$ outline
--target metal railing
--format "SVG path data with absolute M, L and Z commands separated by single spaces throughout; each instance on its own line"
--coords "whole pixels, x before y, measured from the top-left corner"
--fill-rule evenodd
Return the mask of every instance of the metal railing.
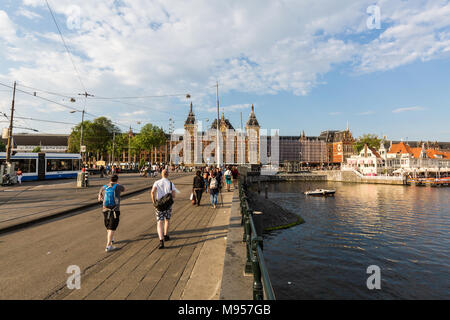
M 263 249 L 263 238 L 257 234 L 253 217 L 253 210 L 249 208 L 248 200 L 246 194 L 246 185 L 243 184 L 240 178 L 239 185 L 239 192 L 241 215 L 242 215 L 241 224 L 244 228 L 243 240 L 246 244 L 246 255 L 245 274 L 253 274 L 253 300 L 275 300 L 275 294 L 270 279 L 268 270 L 264 260 Z

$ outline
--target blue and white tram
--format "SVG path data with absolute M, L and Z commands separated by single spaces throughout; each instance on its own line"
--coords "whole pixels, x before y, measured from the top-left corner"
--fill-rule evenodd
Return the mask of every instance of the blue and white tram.
M 72 178 L 76 178 L 81 168 L 81 154 L 59 153 L 17 153 L 11 156 L 11 162 L 15 163 L 15 170 L 19 168 L 23 171 L 22 181 L 42 180 L 51 179 Z M 6 153 L 2 152 L 0 155 L 0 165 L 6 162 Z

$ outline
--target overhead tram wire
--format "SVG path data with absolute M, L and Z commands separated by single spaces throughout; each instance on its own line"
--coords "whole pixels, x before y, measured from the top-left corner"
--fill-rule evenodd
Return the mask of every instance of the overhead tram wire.
M 32 93 L 19 89 L 16 88 L 16 91 L 29 95 L 33 97 L 41 99 L 51 103 L 53 103 L 71 110 L 74 111 L 81 112 L 83 111 L 73 107 L 71 107 L 66 105 L 37 95 L 33 93 Z M 124 128 L 129 129 L 129 126 L 123 125 L 112 120 L 110 121 L 115 124 Z M 86 115 L 90 115 L 92 117 L 96 118 L 100 117 L 100 116 L 87 112 L 85 112 Z M 14 88 L 8 85 L 7 85 L 0 82 L 0 85 L 11 89 Z
M 174 94 L 158 95 L 138 96 L 117 97 L 105 97 L 95 96 L 92 98 L 89 99 L 95 99 L 112 100 L 131 99 L 137 99 L 156 98 L 172 97 L 185 96 L 191 96 L 188 94 L 184 93 L 182 94 Z
M 17 83 L 17 86 L 23 87 L 34 90 L 34 92 L 42 92 L 51 95 L 53 95 L 61 97 L 70 99 L 74 99 L 73 97 L 76 95 L 72 95 L 53 92 L 41 89 L 28 86 L 24 85 L 20 83 Z
M 50 13 L 52 17 L 60 36 L 64 46 L 67 52 L 72 63 L 74 69 L 77 75 L 79 81 L 84 92 L 87 92 L 86 88 L 84 85 L 79 72 L 75 64 L 71 53 L 64 39 L 64 37 L 60 29 L 52 10 L 49 4 L 48 0 L 45 0 Z
M 17 89 L 15 90 L 25 94 L 47 101 L 72 110 L 75 111 L 81 112 L 81 110 L 76 109 L 78 108 L 71 107 L 66 105 L 49 99 L 39 96 L 34 93 L 32 93 L 19 89 L 15 88 Z M 13 87 L 2 83 L 0 83 L 0 85 L 13 89 Z

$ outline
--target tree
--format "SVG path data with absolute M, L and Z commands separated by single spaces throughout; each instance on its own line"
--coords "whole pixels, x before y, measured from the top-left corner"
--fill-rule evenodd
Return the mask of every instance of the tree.
M 41 152 L 41 148 L 42 147 L 39 146 L 35 147 L 32 151 L 33 153 L 37 153 Z
M 166 141 L 166 136 L 162 128 L 153 125 L 149 123 L 141 127 L 140 133 L 135 136 L 132 140 L 131 144 L 133 149 L 138 153 L 145 150 L 150 152 L 153 148 L 162 146 Z
M 6 151 L 6 147 L 4 143 L 1 141 L 0 142 L 0 152 L 5 152 Z
M 166 136 L 162 128 L 153 125 L 149 123 L 142 127 L 140 133 L 136 135 L 134 143 L 135 147 L 139 150 L 151 150 L 155 147 L 159 147 L 166 142 Z
M 105 117 L 100 117 L 90 121 L 83 121 L 83 143 L 86 147 L 86 151 L 95 153 L 102 155 L 112 149 L 112 142 L 114 131 L 116 134 L 116 140 L 118 135 L 120 135 L 120 129 Z M 81 123 L 72 129 L 72 133 L 69 137 L 69 152 L 80 152 Z
M 357 139 L 354 145 L 354 146 L 355 151 L 359 154 L 359 152 L 363 149 L 365 144 L 366 144 L 370 147 L 377 149 L 379 149 L 381 141 L 376 134 L 364 134 Z

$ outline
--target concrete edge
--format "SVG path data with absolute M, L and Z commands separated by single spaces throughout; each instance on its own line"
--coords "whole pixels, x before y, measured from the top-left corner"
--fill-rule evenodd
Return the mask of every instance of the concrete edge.
M 246 252 L 245 245 L 243 241 L 243 228 L 241 225 L 241 218 L 240 207 L 239 192 L 237 189 L 233 191 L 232 204 L 230 211 L 229 225 L 227 238 L 225 255 L 220 292 L 219 300 L 252 300 L 253 296 L 252 289 L 253 277 L 249 276 L 244 276 L 244 270 L 246 259 Z

